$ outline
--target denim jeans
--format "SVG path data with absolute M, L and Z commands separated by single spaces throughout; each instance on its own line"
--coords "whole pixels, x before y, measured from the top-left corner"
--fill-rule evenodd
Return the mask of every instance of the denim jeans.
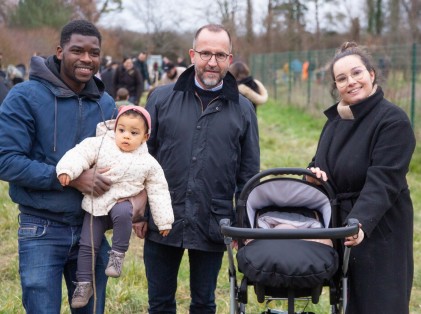
M 64 275 L 68 293 L 68 300 L 71 300 L 75 287 L 73 283 L 76 279 L 76 270 L 81 226 L 70 226 L 38 217 L 24 214 L 20 214 L 19 219 L 18 241 L 19 247 L 19 271 L 21 279 L 23 305 L 27 314 L 60 314 L 62 294 L 62 279 Z M 97 303 L 96 313 L 104 313 L 107 277 L 104 272 L 108 261 L 108 253 L 109 247 L 108 243 L 104 237 L 96 267 L 96 281 Z M 71 313 L 84 314 L 93 314 L 93 297 L 86 307 L 77 310 L 71 309 Z
M 176 306 L 175 295 L 177 287 L 177 277 L 184 250 L 183 248 L 164 245 L 146 239 L 144 247 L 144 260 L 148 284 L 149 314 L 171 314 L 176 313 Z M 188 252 L 190 268 L 190 287 L 191 295 L 190 314 L 213 314 L 216 312 L 215 293 L 218 275 L 222 264 L 223 252 L 208 252 L 190 249 Z

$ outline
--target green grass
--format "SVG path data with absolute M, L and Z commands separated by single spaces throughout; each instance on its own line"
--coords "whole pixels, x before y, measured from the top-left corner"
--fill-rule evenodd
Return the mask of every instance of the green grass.
M 325 119 L 319 114 L 315 117 L 295 108 L 287 107 L 272 101 L 267 104 L 258 108 L 258 114 L 261 142 L 261 168 L 266 169 L 276 167 L 306 167 L 315 152 L 319 135 Z M 17 217 L 18 211 L 15 204 L 10 201 L 7 192 L 7 184 L 0 181 L 0 242 L 0 253 L 2 257 L 0 261 L 0 313 L 23 313 L 20 297 L 20 288 L 17 255 Z M 147 313 L 147 288 L 142 257 L 143 249 L 143 241 L 132 236 L 131 245 L 127 254 L 122 277 L 118 279 L 110 279 L 107 288 L 107 313 Z M 415 211 L 414 254 L 414 261 L 421 261 L 421 215 L 419 210 L 421 203 L 421 148 L 417 147 L 410 169 L 408 180 L 411 188 Z M 183 259 L 182 266 L 180 270 L 177 296 L 178 312 L 182 314 L 188 313 L 189 300 L 188 265 L 187 259 Z M 217 298 L 218 313 L 223 314 L 229 313 L 229 283 L 227 265 L 227 260 L 225 257 L 217 288 Z M 414 284 L 411 303 L 411 313 L 421 313 L 421 273 L 420 266 L 415 262 Z M 253 289 L 249 287 L 249 302 L 247 306 L 247 312 L 252 314 L 259 313 L 265 309 L 264 305 L 257 302 Z M 328 313 L 328 291 L 323 291 L 319 305 L 309 305 L 308 310 L 312 309 L 318 313 Z M 67 302 L 63 296 L 62 313 L 70 313 Z M 301 303 L 297 303 L 297 310 L 302 310 Z M 285 304 L 277 304 L 285 310 Z M 417 138 L 420 134 L 417 129 Z

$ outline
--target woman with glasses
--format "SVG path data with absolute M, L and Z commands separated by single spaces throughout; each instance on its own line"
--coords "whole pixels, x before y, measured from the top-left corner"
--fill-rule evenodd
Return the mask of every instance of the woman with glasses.
M 337 193 L 340 220 L 345 224 L 349 218 L 356 218 L 360 223 L 360 231 L 358 236 L 344 239 L 344 245 L 352 246 L 349 269 L 349 296 L 347 314 L 389 313 L 409 313 L 409 305 L 413 276 L 413 208 L 407 183 L 406 176 L 415 145 L 415 137 L 409 120 L 404 111 L 384 98 L 383 90 L 377 84 L 377 75 L 370 57 L 354 42 L 345 42 L 331 61 L 330 72 L 333 83 L 332 93 L 338 97 L 338 102 L 324 112 L 328 119 L 323 129 L 315 156 L 310 164 L 309 169 L 331 184 Z

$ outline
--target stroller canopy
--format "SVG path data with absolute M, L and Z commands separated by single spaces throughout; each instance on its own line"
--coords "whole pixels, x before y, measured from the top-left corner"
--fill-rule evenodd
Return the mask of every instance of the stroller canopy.
M 322 215 L 325 228 L 329 228 L 329 223 L 331 218 L 332 210 L 329 198 L 323 191 L 305 181 L 292 178 L 278 178 L 265 181 L 256 186 L 250 193 L 247 200 L 247 214 L 251 227 L 254 228 L 254 218 L 257 210 L 270 206 L 285 207 L 306 207 L 312 210 L 316 210 Z

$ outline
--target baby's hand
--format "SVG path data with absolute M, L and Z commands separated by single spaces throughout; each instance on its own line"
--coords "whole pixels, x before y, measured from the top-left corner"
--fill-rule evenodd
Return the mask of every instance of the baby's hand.
M 70 176 L 66 174 L 60 174 L 58 177 L 58 179 L 60 182 L 62 186 L 66 186 L 69 185 L 70 181 Z
M 165 237 L 169 234 L 170 230 L 171 229 L 166 229 L 168 230 L 161 230 L 160 233 L 163 237 Z

